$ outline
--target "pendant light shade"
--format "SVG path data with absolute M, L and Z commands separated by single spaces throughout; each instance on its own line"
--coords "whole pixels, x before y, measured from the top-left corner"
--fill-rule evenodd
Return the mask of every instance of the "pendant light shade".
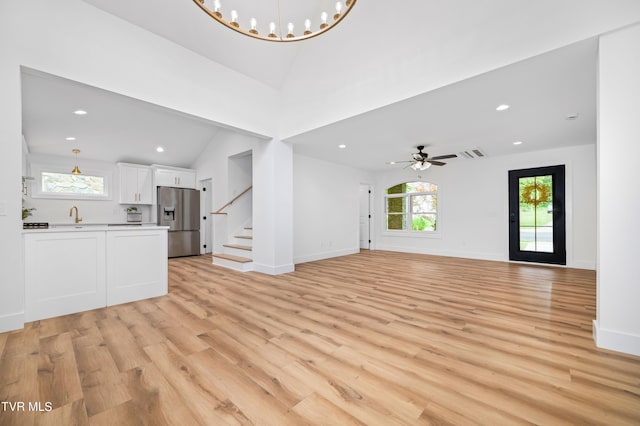
M 71 151 L 75 154 L 76 158 L 75 166 L 72 171 L 71 173 L 75 175 L 77 175 L 81 174 L 81 172 L 77 164 L 77 157 L 80 152 L 80 150 L 76 149 L 74 149 Z

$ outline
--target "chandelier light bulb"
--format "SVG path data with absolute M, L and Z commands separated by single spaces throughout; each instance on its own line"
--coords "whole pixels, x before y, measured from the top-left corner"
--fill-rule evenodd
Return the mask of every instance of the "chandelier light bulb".
M 336 13 L 334 16 L 334 20 L 335 20 L 339 19 L 342 11 L 342 4 L 341 2 L 337 2 L 335 7 L 336 9 Z
M 269 27 L 269 32 L 268 37 L 272 38 L 276 38 L 277 37 L 275 33 L 276 28 L 276 24 L 274 22 L 270 22 Z
M 214 3 L 214 12 L 219 12 L 221 8 L 220 2 L 219 0 L 215 0 Z
M 294 27 L 293 23 L 289 22 L 287 26 L 288 29 L 287 36 L 285 37 L 290 38 L 295 37 L 293 33 Z
M 327 12 L 322 12 L 321 17 L 321 22 L 320 29 L 323 29 L 327 27 L 328 25 L 327 21 L 328 17 L 328 16 Z
M 305 29 L 304 34 L 306 35 L 311 34 L 311 21 L 310 19 L 306 19 L 305 22 Z
M 236 10 L 232 10 L 231 13 L 231 25 L 233 25 L 235 27 L 239 27 L 238 20 L 238 14 Z
M 256 28 L 257 26 L 257 21 L 255 18 L 251 18 L 250 23 L 250 32 L 253 34 L 258 34 L 258 32 Z

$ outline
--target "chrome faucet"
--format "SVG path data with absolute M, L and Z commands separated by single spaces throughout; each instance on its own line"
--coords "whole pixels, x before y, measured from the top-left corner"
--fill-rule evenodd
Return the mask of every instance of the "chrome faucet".
M 72 217 L 73 215 L 73 211 L 75 208 L 75 223 L 80 223 L 82 220 L 82 218 L 79 218 L 78 215 L 79 214 L 77 206 L 73 206 L 70 210 L 70 212 L 69 216 Z

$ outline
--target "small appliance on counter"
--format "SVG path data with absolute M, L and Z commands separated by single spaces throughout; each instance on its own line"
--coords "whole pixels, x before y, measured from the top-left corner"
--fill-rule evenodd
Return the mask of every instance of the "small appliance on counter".
M 136 212 L 129 212 L 131 213 L 127 213 L 127 222 L 130 223 L 138 223 L 142 222 L 142 213 Z
M 127 222 L 130 223 L 137 223 L 142 222 L 142 213 L 137 211 L 137 207 L 130 207 L 126 209 L 127 215 Z
M 200 191 L 193 189 L 185 189 L 161 186 L 157 188 L 158 212 L 158 220 L 157 224 L 160 226 L 169 226 L 168 237 L 168 257 L 192 256 L 200 254 Z

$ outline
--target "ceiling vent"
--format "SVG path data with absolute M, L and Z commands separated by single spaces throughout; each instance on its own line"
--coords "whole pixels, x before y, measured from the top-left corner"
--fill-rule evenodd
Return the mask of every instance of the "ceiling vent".
M 486 158 L 487 156 L 485 152 L 479 148 L 473 148 L 475 149 L 470 149 L 462 151 L 459 154 L 460 157 L 467 159 L 479 159 Z

